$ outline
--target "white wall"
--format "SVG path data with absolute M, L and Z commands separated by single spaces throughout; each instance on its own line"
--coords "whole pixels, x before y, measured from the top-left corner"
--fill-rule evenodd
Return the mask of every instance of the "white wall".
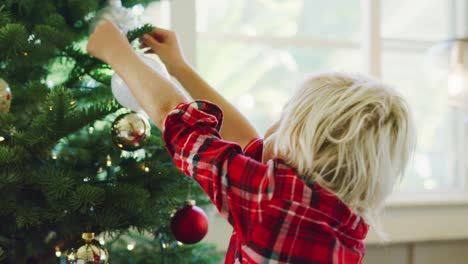
M 449 241 L 427 242 L 421 242 L 409 244 L 398 244 L 386 246 L 370 246 L 366 249 L 368 250 L 364 263 L 367 264 L 464 264 L 468 263 L 468 240 L 463 240 L 461 241 Z

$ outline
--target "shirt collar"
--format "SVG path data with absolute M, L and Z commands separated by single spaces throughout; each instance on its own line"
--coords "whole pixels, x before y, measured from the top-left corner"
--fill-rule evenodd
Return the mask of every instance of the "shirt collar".
M 304 188 L 301 194 L 295 193 L 290 195 L 295 202 L 299 202 L 307 206 L 322 212 L 329 217 L 324 218 L 328 225 L 353 240 L 360 241 L 364 240 L 368 232 L 369 226 L 362 217 L 352 211 L 347 204 L 338 197 L 332 192 L 319 184 L 315 182 L 307 184 L 297 176 L 296 170 L 288 165 L 281 159 L 274 159 L 275 177 L 296 177 L 300 184 L 304 185 Z M 289 191 L 286 187 L 284 190 Z

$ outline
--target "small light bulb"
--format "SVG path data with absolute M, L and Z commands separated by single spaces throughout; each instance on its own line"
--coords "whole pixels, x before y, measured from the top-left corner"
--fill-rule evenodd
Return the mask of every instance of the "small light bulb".
M 132 251 L 135 247 L 135 242 L 132 242 L 127 245 L 127 250 Z
M 107 155 L 106 160 L 107 158 L 106 162 L 106 166 L 108 167 L 111 167 L 112 165 L 112 161 L 110 155 Z
M 103 237 L 101 237 L 99 238 L 99 242 L 101 245 L 105 245 L 105 241 Z
M 149 172 L 150 171 L 149 167 L 145 166 L 144 170 L 145 172 Z
M 61 257 L 62 254 L 60 250 L 57 250 L 55 253 L 56 257 Z
M 5 137 L 1 136 L 0 137 L 0 142 L 1 142 L 5 141 Z
M 54 152 L 51 156 L 52 159 L 55 160 L 57 159 L 57 156 Z

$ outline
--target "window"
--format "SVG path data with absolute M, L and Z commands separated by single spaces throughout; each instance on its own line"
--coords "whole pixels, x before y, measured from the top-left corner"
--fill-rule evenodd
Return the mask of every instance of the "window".
M 381 1 L 381 25 L 383 41 L 382 60 L 382 78 L 386 81 L 395 85 L 411 104 L 418 133 L 418 144 L 413 163 L 408 172 L 401 187 L 403 191 L 435 190 L 444 191 L 457 189 L 460 185 L 461 175 L 456 175 L 452 169 L 451 144 L 450 109 L 447 103 L 447 89 L 445 84 L 433 80 L 426 59 L 428 49 L 439 41 L 451 38 L 450 1 L 442 0 L 424 0 L 408 1 L 399 0 L 395 1 Z
M 242 111 L 256 126 L 262 134 L 278 118 L 285 102 L 307 76 L 314 72 L 327 69 L 351 70 L 362 66 L 359 44 L 360 15 L 359 0 L 342 1 L 342 8 L 337 10 L 335 1 L 292 0 L 288 1 L 241 0 L 237 1 L 221 0 L 197 0 L 197 65 L 203 76 Z
M 463 191 L 466 174 L 460 169 L 460 154 L 456 149 L 463 140 L 455 128 L 463 120 L 447 104 L 447 82 L 435 79 L 427 64 L 427 50 L 439 41 L 453 38 L 460 14 L 459 0 L 420 0 L 408 1 L 400 0 L 390 1 L 368 0 L 258 0 L 207 0 L 179 1 L 172 2 L 172 20 L 178 32 L 183 31 L 182 41 L 203 76 L 246 115 L 262 134 L 278 118 L 284 104 L 307 76 L 318 71 L 336 70 L 359 72 L 376 75 L 399 89 L 412 106 L 418 132 L 418 145 L 415 157 L 400 188 L 400 192 L 434 192 Z

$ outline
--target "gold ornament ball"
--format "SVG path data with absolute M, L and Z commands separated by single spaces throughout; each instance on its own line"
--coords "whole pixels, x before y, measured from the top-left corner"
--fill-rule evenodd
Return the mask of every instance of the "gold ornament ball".
M 72 249 L 66 253 L 66 259 L 68 264 L 108 264 L 109 254 L 107 250 L 96 240 L 94 238 L 94 233 L 83 233 L 82 236 L 85 244 L 81 246 L 76 250 Z
M 119 149 L 129 151 L 133 151 L 139 149 L 145 145 L 149 136 L 150 136 L 151 128 L 150 124 L 146 118 L 142 115 L 137 113 L 129 113 L 118 116 L 112 124 L 112 138 L 114 142 Z

